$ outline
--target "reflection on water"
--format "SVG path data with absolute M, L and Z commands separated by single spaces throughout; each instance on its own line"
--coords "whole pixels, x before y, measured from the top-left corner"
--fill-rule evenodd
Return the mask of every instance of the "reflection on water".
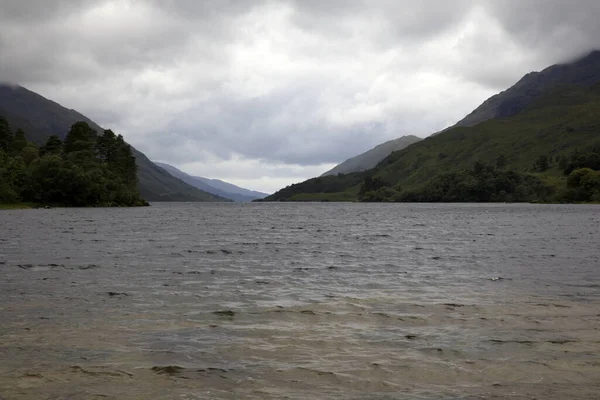
M 478 399 L 482 398 L 541 399 L 597 399 L 600 388 L 600 206 L 484 205 L 250 204 L 159 204 L 143 209 L 64 209 L 0 212 L 0 399 Z

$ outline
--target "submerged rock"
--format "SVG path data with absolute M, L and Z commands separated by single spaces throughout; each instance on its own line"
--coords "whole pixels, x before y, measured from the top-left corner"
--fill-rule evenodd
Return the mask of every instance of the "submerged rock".
M 235 312 L 230 310 L 223 310 L 219 311 L 214 311 L 213 314 L 221 316 L 233 317 L 235 316 Z
M 111 297 L 118 296 L 129 296 L 129 294 L 122 292 L 116 292 L 110 291 L 106 293 Z
M 452 303 L 446 303 L 442 304 L 448 307 L 451 307 L 455 308 L 459 307 L 463 307 L 465 306 L 464 304 Z
M 163 374 L 174 375 L 181 373 L 184 369 L 185 368 L 175 365 L 169 365 L 167 366 L 156 366 L 152 367 L 152 371 L 159 374 Z

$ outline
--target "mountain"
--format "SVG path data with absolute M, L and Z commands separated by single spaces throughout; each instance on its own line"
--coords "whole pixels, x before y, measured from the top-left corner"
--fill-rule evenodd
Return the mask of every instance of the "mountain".
M 600 148 L 600 52 L 593 52 L 588 56 L 571 64 L 553 66 L 539 73 L 528 74 L 513 87 L 489 99 L 455 126 L 391 154 L 371 170 L 338 176 L 324 176 L 287 187 L 264 199 L 266 201 L 330 201 L 375 200 L 410 201 L 500 201 L 504 198 L 508 201 L 571 201 L 574 188 L 566 177 L 574 168 L 588 167 L 596 171 Z M 485 196 L 486 191 L 494 192 L 492 196 Z M 591 177 L 590 187 L 597 185 Z
M 235 201 L 240 202 L 247 202 L 266 197 L 268 194 L 245 189 L 229 183 L 215 179 L 192 176 L 182 171 L 171 165 L 158 162 L 153 162 L 175 177 L 203 191 Z
M 71 126 L 77 121 L 85 121 L 99 133 L 103 132 L 102 128 L 85 116 L 72 109 L 68 109 L 38 94 L 19 86 L 0 84 L 0 114 L 6 118 L 13 129 L 21 128 L 26 132 L 27 138 L 38 145 L 42 145 L 50 135 L 55 134 L 63 140 Z M 149 201 L 230 201 L 228 200 L 202 191 L 174 177 L 153 163 L 142 153 L 132 148 L 138 167 L 138 188 L 142 197 Z
M 517 114 L 550 89 L 562 85 L 573 85 L 588 87 L 597 82 L 600 76 L 600 51 L 594 51 L 586 56 L 571 63 L 553 65 L 539 72 L 532 72 L 526 75 L 510 88 L 490 98 L 456 124 L 455 126 L 472 126 L 491 118 L 506 118 Z
M 343 174 L 367 170 L 373 168 L 381 161 L 393 152 L 404 148 L 421 140 L 421 138 L 412 135 L 408 135 L 393 140 L 387 141 L 361 154 L 346 160 L 330 170 L 322 174 L 321 176 Z
M 251 201 L 255 199 L 262 199 L 270 194 L 262 192 L 246 189 L 218 179 L 214 179 L 194 176 L 198 179 L 206 183 L 215 189 L 223 191 L 224 193 L 228 193 L 228 196 L 224 196 L 224 197 L 230 198 L 236 201 Z M 239 196 L 239 200 L 229 196 L 229 195 L 233 196 L 237 195 Z

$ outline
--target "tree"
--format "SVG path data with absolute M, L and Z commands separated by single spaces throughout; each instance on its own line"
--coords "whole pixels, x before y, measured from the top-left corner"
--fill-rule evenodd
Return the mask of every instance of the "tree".
M 368 176 L 364 180 L 359 193 L 361 195 L 371 191 L 376 191 L 384 187 L 388 186 L 387 183 L 380 178 L 378 177 L 374 177 Z
M 57 136 L 51 136 L 40 151 L 35 144 L 27 142 L 24 131 L 20 130 L 13 136 L 5 119 L 0 118 L 0 129 L 3 133 L 2 147 L 0 147 L 0 202 L 30 201 L 36 203 L 72 206 L 124 206 L 147 205 L 140 197 L 137 187 L 137 166 L 131 148 L 121 135 L 116 135 L 111 131 L 105 131 L 102 137 L 98 137 L 93 129 L 86 122 L 78 122 L 72 126 L 63 144 Z
M 122 135 L 116 135 L 110 130 L 105 130 L 102 136 L 98 136 L 96 144 L 97 156 L 103 162 L 113 171 L 123 177 L 127 185 L 132 188 L 137 186 L 137 165 L 130 146 L 124 140 Z
M 476 161 L 473 168 L 474 173 L 477 175 L 481 174 L 484 170 L 485 169 L 485 165 L 479 161 Z
M 0 148 L 0 203 L 12 203 L 18 201 L 18 196 L 12 187 L 11 183 L 9 180 L 9 174 L 7 169 L 7 165 L 10 160 L 4 149 Z
M 506 167 L 506 158 L 504 154 L 502 154 L 496 158 L 496 167 L 500 169 L 502 169 Z
M 19 127 L 15 133 L 12 145 L 13 153 L 18 154 L 24 149 L 28 142 L 25 136 L 25 132 L 21 129 Z
M 569 175 L 573 171 L 577 169 L 584 168 L 589 168 L 595 170 L 600 170 L 600 147 L 594 147 L 583 152 L 576 149 L 570 156 L 567 164 L 563 171 L 565 175 Z
M 367 176 L 364 180 L 358 195 L 359 200 L 364 201 L 390 201 L 394 198 L 397 193 L 392 189 L 389 186 L 382 178 L 376 177 Z
M 534 170 L 538 171 L 539 172 L 543 172 L 549 169 L 550 165 L 548 157 L 545 155 L 540 155 L 534 164 Z
M 116 136 L 112 130 L 105 130 L 102 136 L 97 137 L 96 146 L 98 156 L 102 161 L 107 162 L 113 162 L 116 150 Z
M 27 142 L 24 148 L 21 150 L 20 155 L 22 158 L 26 166 L 29 166 L 35 159 L 39 158 L 39 151 L 36 145 L 30 142 Z
M 564 171 L 567 167 L 568 163 L 568 160 L 566 156 L 562 155 L 559 159 L 558 164 L 559 169 Z
M 97 138 L 96 132 L 85 122 L 77 122 L 72 126 L 63 143 L 63 151 L 67 157 L 69 159 L 80 165 L 87 165 L 96 161 L 95 154 L 95 150 Z
M 21 157 L 13 157 L 8 159 L 8 161 L 5 165 L 5 169 L 4 178 L 15 193 L 19 196 L 25 183 L 27 179 L 26 167 L 24 162 Z
M 135 158 L 132 153 L 131 148 L 124 140 L 123 135 L 118 135 L 115 141 L 116 143 L 116 156 L 113 164 L 116 166 L 117 170 L 124 179 L 126 184 L 131 188 L 135 188 L 137 185 L 137 166 Z
M 62 142 L 57 135 L 53 135 L 48 138 L 46 143 L 40 150 L 40 156 L 49 155 L 59 155 L 62 151 Z
M 567 187 L 571 190 L 568 196 L 575 197 L 570 200 L 579 201 L 589 201 L 600 195 L 600 171 L 595 171 L 589 168 L 581 168 L 575 170 L 570 173 L 567 179 Z
M 12 151 L 13 135 L 7 120 L 3 117 L 0 116 L 0 149 L 3 150 L 7 153 Z

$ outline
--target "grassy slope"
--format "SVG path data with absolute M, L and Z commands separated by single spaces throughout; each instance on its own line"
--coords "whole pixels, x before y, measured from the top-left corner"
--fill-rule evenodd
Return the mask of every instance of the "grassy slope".
M 355 200 L 362 181 L 368 175 L 380 177 L 393 186 L 398 185 L 404 189 L 416 188 L 424 184 L 433 177 L 441 173 L 471 168 L 476 161 L 495 163 L 496 157 L 505 155 L 508 167 L 521 171 L 530 171 L 533 163 L 541 155 L 554 156 L 567 155 L 577 148 L 583 149 L 589 146 L 600 145 L 600 84 L 590 89 L 577 87 L 564 87 L 549 92 L 519 114 L 510 118 L 489 120 L 473 127 L 456 127 L 412 145 L 407 148 L 393 153 L 372 170 L 363 173 L 328 177 L 327 181 L 316 184 L 316 178 L 284 189 L 267 198 L 267 200 L 332 200 L 336 199 Z M 562 183 L 563 176 L 555 165 L 543 175 L 545 181 L 558 185 Z
M 369 172 L 357 172 L 357 173 L 326 176 L 317 177 L 297 184 L 291 185 L 259 201 L 352 201 L 356 199 L 358 192 L 358 188 Z
M 504 118 L 514 116 L 537 100 L 549 90 L 560 85 L 570 85 L 584 87 L 588 87 L 599 81 L 600 61 L 600 51 L 594 51 L 587 55 L 570 63 L 553 65 L 540 72 L 533 72 L 526 75 L 514 85 L 508 89 L 491 97 L 471 113 L 461 120 L 454 126 L 473 126 L 491 118 Z
M 564 88 L 550 92 L 517 116 L 505 119 L 492 119 L 470 128 L 459 127 L 427 139 L 407 149 L 394 153 L 376 168 L 375 175 L 395 185 L 400 184 L 408 187 L 420 185 L 437 173 L 471 168 L 476 161 L 495 163 L 497 156 L 504 155 L 508 166 L 520 171 L 530 171 L 534 162 L 540 155 L 557 156 L 570 154 L 575 149 L 600 144 L 600 91 L 581 88 Z M 557 168 L 547 171 L 546 175 L 561 175 Z
M 336 175 L 341 173 L 343 174 L 371 169 L 393 152 L 403 149 L 412 144 L 423 139 L 412 135 L 408 135 L 392 140 L 383 143 L 361 154 L 346 160 L 320 176 Z

